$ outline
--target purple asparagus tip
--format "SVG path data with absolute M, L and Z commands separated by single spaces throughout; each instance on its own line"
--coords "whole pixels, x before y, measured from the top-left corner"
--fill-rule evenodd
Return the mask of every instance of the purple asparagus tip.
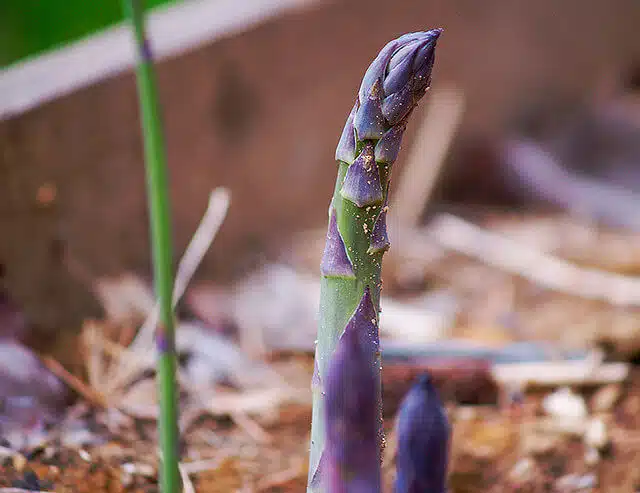
M 397 432 L 398 446 L 396 458 L 397 476 L 393 493 L 445 493 L 446 485 L 450 432 L 450 427 L 441 401 L 433 385 L 429 376 L 426 374 L 420 377 L 402 401 L 397 420 Z
M 381 100 L 381 109 L 388 128 L 394 125 L 405 117 L 423 96 L 431 81 L 431 73 L 435 57 L 435 48 L 442 29 L 434 29 L 429 31 L 412 33 L 400 37 L 392 41 L 385 46 L 366 72 L 359 91 L 359 98 L 364 106 L 364 101 L 376 99 Z M 382 93 L 378 94 L 377 84 L 382 84 Z M 356 114 L 355 121 L 359 121 L 361 109 Z M 369 110 L 373 114 L 378 114 Z
M 380 52 L 365 73 L 358 93 L 358 97 L 347 120 L 337 147 L 335 156 L 337 160 L 350 165 L 344 180 L 341 195 L 361 208 L 381 203 L 383 199 L 383 190 L 386 185 L 381 182 L 377 164 L 392 164 L 397 158 L 408 117 L 430 85 L 436 45 L 442 29 L 434 29 L 429 31 L 406 34 L 388 43 Z
M 377 331 L 373 337 L 371 327 L 377 327 L 370 295 L 367 289 L 361 302 L 340 339 L 329 366 L 325 381 L 326 445 L 323 468 L 323 480 L 328 493 L 379 493 L 380 489 L 379 412 L 377 400 L 377 369 L 375 363 L 375 347 L 377 347 Z

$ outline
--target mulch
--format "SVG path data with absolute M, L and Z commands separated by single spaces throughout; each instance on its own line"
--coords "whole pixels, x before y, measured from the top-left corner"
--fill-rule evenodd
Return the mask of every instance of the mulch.
M 499 405 L 462 406 L 448 401 L 447 407 L 453 427 L 450 473 L 450 492 L 457 493 L 512 491 L 516 492 L 583 491 L 615 493 L 631 493 L 640 489 L 640 404 L 640 371 L 634 371 L 621 399 L 608 415 L 610 443 L 594 457 L 580 437 L 565 435 L 550 436 L 548 445 L 531 446 L 526 424 L 540 418 L 541 394 L 533 392 L 526 395 L 519 411 Z M 299 492 L 305 490 L 310 412 L 308 406 L 293 405 L 282 407 L 278 421 L 264 428 L 270 438 L 264 443 L 260 443 L 226 420 L 207 419 L 197 423 L 184 439 L 193 442 L 188 448 L 189 457 L 185 462 L 213 459 L 214 467 L 190 475 L 195 491 L 204 493 L 241 492 Z M 12 456 L 7 453 L 0 462 L 0 486 L 34 491 L 77 492 L 137 492 L 152 493 L 158 491 L 153 441 L 139 437 L 129 442 L 111 440 L 100 446 L 78 449 L 60 446 L 52 443 Z M 385 481 L 390 488 L 393 475 L 393 417 L 386 416 L 387 444 L 384 469 Z M 212 432 L 216 435 L 218 443 L 210 445 L 198 443 L 195 436 Z M 393 395 L 388 378 L 385 395 L 391 400 Z M 407 381 L 397 381 L 397 385 L 406 386 Z

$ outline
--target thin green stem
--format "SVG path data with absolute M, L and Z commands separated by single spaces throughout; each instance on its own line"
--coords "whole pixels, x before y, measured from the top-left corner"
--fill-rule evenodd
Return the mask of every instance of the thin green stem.
M 173 267 L 172 238 L 164 137 L 155 76 L 150 48 L 145 32 L 143 7 L 141 0 L 123 0 L 125 11 L 133 26 L 138 58 L 136 74 L 144 144 L 151 237 L 153 256 L 155 289 L 160 309 L 160 326 L 157 333 L 157 343 L 159 354 L 157 366 L 160 414 L 158 426 L 162 456 L 161 479 L 161 492 L 166 493 L 179 493 L 182 487 L 178 466 L 179 457 L 178 408 L 176 377 L 175 332 L 174 316 L 172 307 Z

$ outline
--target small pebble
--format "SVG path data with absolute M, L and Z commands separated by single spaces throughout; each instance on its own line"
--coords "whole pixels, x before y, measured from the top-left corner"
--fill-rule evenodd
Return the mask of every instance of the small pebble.
M 602 418 L 594 418 L 589 421 L 586 429 L 584 439 L 587 445 L 596 449 L 597 450 L 601 450 L 607 446 L 609 442 L 609 439 L 607 427 Z
M 50 446 L 45 448 L 43 453 L 43 457 L 44 461 L 50 462 L 54 460 L 57 456 L 59 451 L 55 448 Z
M 560 418 L 567 418 L 579 419 L 587 417 L 587 408 L 583 397 L 573 392 L 567 387 L 563 387 L 545 397 L 542 404 L 544 410 L 549 415 Z
M 75 448 L 96 445 L 104 441 L 94 433 L 86 429 L 80 430 L 72 430 L 64 434 L 61 440 L 62 445 L 71 448 Z
M 594 466 L 598 464 L 600 460 L 600 456 L 599 451 L 591 447 L 589 447 L 586 452 L 585 455 L 584 459 L 586 464 L 590 466 Z
M 535 463 L 532 459 L 528 457 L 524 457 L 517 462 L 514 466 L 509 473 L 509 479 L 515 482 L 525 482 L 532 478 L 534 473 Z
M 122 471 L 120 481 L 122 485 L 124 488 L 128 488 L 133 485 L 133 475 L 130 474 L 123 470 Z
M 470 421 L 474 420 L 477 416 L 477 411 L 474 407 L 470 406 L 459 406 L 455 416 L 456 420 L 463 421 Z
M 597 486 L 597 479 L 595 474 L 587 474 L 583 475 L 575 474 L 568 474 L 558 479 L 557 486 L 560 491 L 567 492 L 583 492 L 592 490 L 593 488 Z
M 130 475 L 138 475 L 148 477 L 155 477 L 155 471 L 153 466 L 147 464 L 139 463 L 130 463 L 125 463 L 121 466 L 124 473 Z

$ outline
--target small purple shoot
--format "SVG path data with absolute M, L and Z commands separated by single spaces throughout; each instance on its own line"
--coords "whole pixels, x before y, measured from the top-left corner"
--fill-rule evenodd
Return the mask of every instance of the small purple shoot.
M 398 444 L 396 458 L 397 474 L 393 493 L 445 493 L 446 487 L 450 434 L 450 426 L 438 394 L 428 374 L 423 374 L 417 381 L 402 401 L 397 419 L 397 436 Z

